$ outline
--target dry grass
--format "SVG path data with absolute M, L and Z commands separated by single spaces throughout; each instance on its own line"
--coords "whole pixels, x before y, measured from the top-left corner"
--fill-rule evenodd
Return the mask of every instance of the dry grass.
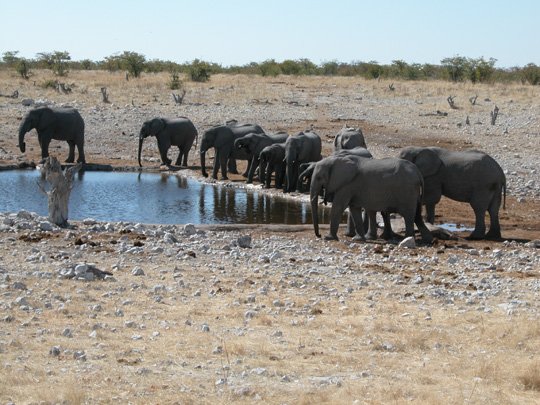
M 355 257 L 350 261 L 358 273 L 379 271 L 381 281 L 354 291 L 344 302 L 323 291 L 331 285 L 341 292 L 353 283 L 353 277 L 346 274 L 336 277 L 314 276 L 307 288 L 288 287 L 287 262 L 280 273 L 265 274 L 252 272 L 258 264 L 239 268 L 233 260 L 220 262 L 215 258 L 185 262 L 159 255 L 153 259 L 127 256 L 123 269 L 115 273 L 118 283 L 80 283 L 69 280 L 26 278 L 30 304 L 40 307 L 50 299 L 54 308 L 34 315 L 13 307 L 3 307 L 2 319 L 11 314 L 16 320 L 0 323 L 0 402 L 24 403 L 204 403 L 287 403 L 292 404 L 333 403 L 401 403 L 538 404 L 540 373 L 537 350 L 540 345 L 540 324 L 537 313 L 524 311 L 510 316 L 496 305 L 508 297 L 490 297 L 491 313 L 442 303 L 427 295 L 415 299 L 416 286 L 404 286 L 381 280 L 394 272 L 382 264 L 374 270 L 355 267 Z M 276 77 L 216 75 L 207 83 L 186 83 L 188 103 L 236 105 L 246 114 L 269 103 L 281 105 L 291 101 L 310 104 L 317 100 L 321 106 L 295 122 L 269 121 L 259 112 L 263 125 L 275 129 L 302 129 L 311 122 L 322 127 L 325 136 L 344 123 L 330 121 L 330 111 L 336 99 L 355 100 L 360 106 L 369 99 L 381 100 L 390 113 L 405 99 L 418 101 L 414 114 L 447 108 L 446 97 L 453 94 L 464 115 L 475 111 L 467 99 L 476 94 L 483 113 L 489 108 L 486 97 L 502 103 L 536 104 L 540 94 L 539 86 L 454 84 L 443 82 L 394 82 L 395 92 L 388 91 L 389 82 L 337 77 Z M 113 109 L 125 105 L 145 105 L 149 111 L 177 111 L 171 101 L 167 74 L 145 75 L 139 80 L 125 81 L 124 75 L 104 72 L 71 72 L 65 81 L 75 86 L 72 94 L 66 96 L 38 86 L 53 75 L 38 70 L 29 82 L 23 81 L 10 72 L 0 71 L 0 93 L 8 94 L 18 88 L 22 97 L 51 98 L 59 102 L 81 102 L 88 108 L 101 105 L 100 87 L 108 87 Z M 175 285 L 170 269 L 182 267 L 185 287 L 162 293 L 163 302 L 157 303 L 149 289 L 156 284 Z M 100 268 L 109 269 L 119 258 L 89 250 L 79 259 L 99 263 Z M 53 272 L 60 265 L 49 259 L 44 264 L 16 263 L 11 265 L 25 275 L 35 267 Z M 377 123 L 365 123 L 372 141 L 382 142 L 375 137 L 395 132 L 391 124 L 381 129 Z M 10 242 L 0 243 L 0 258 L 14 262 Z M 129 270 L 142 263 L 147 274 L 143 280 L 134 280 Z M 258 294 L 253 304 L 245 299 L 262 285 L 271 286 L 267 295 Z M 16 150 L 6 129 L 0 145 L 8 150 Z M 11 302 L 17 293 L 2 287 L 1 299 Z M 55 249 L 66 251 L 65 240 L 49 241 Z M 75 360 L 72 353 L 84 349 L 87 361 Z M 48 353 L 52 346 L 61 346 L 61 355 L 55 358 Z M 253 319 L 245 319 L 246 311 L 256 306 L 259 310 Z M 2 117 L 12 132 L 17 130 L 12 117 Z M 33 245 L 21 243 L 24 257 L 30 255 Z M 344 245 L 336 245 L 336 254 L 351 253 Z M 524 298 L 533 304 L 537 298 L 532 291 Z M 73 338 L 61 335 L 66 326 L 72 330 Z M 205 125 L 217 120 L 218 113 L 207 117 Z M 276 309 L 274 300 L 292 304 Z M 524 280 L 516 280 L 515 288 L 524 288 Z M 209 324 L 210 332 L 202 332 L 202 324 Z M 114 316 L 117 309 L 124 311 L 124 317 Z M 126 321 L 134 321 L 134 327 L 126 327 Z

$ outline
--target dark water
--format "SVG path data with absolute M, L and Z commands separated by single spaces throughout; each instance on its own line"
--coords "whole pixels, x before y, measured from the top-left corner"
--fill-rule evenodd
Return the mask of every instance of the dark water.
M 296 224 L 311 223 L 311 212 L 309 204 L 297 202 L 279 197 L 271 197 L 263 193 L 201 183 L 184 177 L 147 173 L 103 172 L 91 172 L 87 171 L 75 177 L 69 205 L 69 218 L 75 220 L 90 218 L 103 221 L 124 221 L 146 223 L 173 224 L 275 223 Z M 46 184 L 37 170 L 18 170 L 16 171 L 0 171 L 0 212 L 14 212 L 22 209 L 35 212 L 41 215 L 47 215 L 47 196 L 41 192 L 38 183 Z M 323 221 L 324 212 L 321 208 L 320 217 Z

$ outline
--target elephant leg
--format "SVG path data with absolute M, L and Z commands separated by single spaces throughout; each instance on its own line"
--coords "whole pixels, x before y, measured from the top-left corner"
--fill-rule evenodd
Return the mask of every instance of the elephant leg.
M 80 163 L 86 163 L 84 149 L 84 145 L 83 141 L 77 143 L 78 157 L 77 162 Z
M 161 158 L 163 164 L 168 166 L 169 165 L 172 163 L 172 160 L 167 157 L 168 149 L 165 149 L 160 146 L 159 147 L 159 143 L 158 146 Z
M 267 188 L 271 188 L 271 183 L 272 173 L 274 169 L 272 164 L 270 163 L 268 163 L 265 172 L 265 187 Z M 276 180 L 276 188 L 277 186 L 277 178 Z
M 352 209 L 350 206 L 347 218 L 347 226 L 345 234 L 345 236 L 352 237 L 356 236 L 356 226 L 354 218 L 353 219 Z
M 41 137 L 40 141 L 41 151 L 42 162 L 46 161 L 44 160 L 49 156 L 48 147 L 49 149 L 50 139 L 46 137 Z
M 281 189 L 284 185 L 285 173 L 285 166 L 282 164 L 280 164 L 275 166 L 275 185 L 277 189 Z
M 228 156 L 229 154 L 222 151 L 220 154 L 220 161 L 221 171 L 222 177 L 221 175 L 221 180 L 228 180 L 227 173 L 227 168 Z
M 386 240 L 399 239 L 400 236 L 393 231 L 392 229 L 390 216 L 391 215 L 386 212 L 381 212 L 381 217 L 382 215 L 384 225 L 384 229 L 382 234 L 381 237 Z
M 254 156 L 250 161 L 249 168 L 247 176 L 247 183 L 253 183 L 253 179 L 255 174 L 255 170 L 258 168 L 259 164 L 259 159 L 258 159 Z
M 238 174 L 236 159 L 232 158 L 231 157 L 228 161 L 228 172 L 234 174 Z
M 247 178 L 249 175 L 251 171 L 251 167 L 253 166 L 255 157 L 253 157 L 248 160 L 248 164 L 245 171 L 242 174 L 242 176 Z M 252 183 L 252 180 L 251 181 Z
M 219 169 L 222 153 L 220 150 L 216 149 L 216 152 L 214 157 L 214 161 L 212 174 L 212 178 L 217 180 L 217 176 Z
M 346 202 L 344 198 L 336 198 L 332 205 L 330 216 L 330 229 L 329 234 L 325 236 L 324 240 L 339 240 L 337 236 L 337 232 L 340 224 L 343 213 L 348 204 L 348 199 Z
M 473 197 L 473 200 L 471 201 L 471 205 L 475 214 L 475 227 L 473 231 L 469 236 L 468 239 L 485 239 L 485 229 L 486 231 L 485 222 L 485 215 L 487 208 L 484 204 Z
M 417 204 L 417 208 L 415 214 L 415 219 L 414 221 L 421 235 L 422 239 L 422 241 L 426 243 L 430 243 L 433 241 L 433 237 L 431 233 L 425 224 L 422 218 L 422 206 L 420 202 Z
M 426 222 L 431 223 L 429 224 L 434 224 L 435 212 L 435 203 L 426 203 Z
M 181 161 L 182 167 L 188 167 L 189 154 L 189 150 L 183 150 L 182 153 L 182 163 Z
M 414 220 L 415 216 L 413 212 L 409 213 L 404 213 L 402 214 L 405 224 L 405 236 L 408 237 L 413 237 L 414 239 Z
M 362 208 L 358 207 L 349 207 L 348 227 L 352 225 L 351 231 L 354 232 L 353 239 L 355 241 L 365 240 L 364 231 L 364 225 L 362 215 Z M 349 223 L 350 220 L 353 223 Z
M 181 166 L 182 164 L 182 159 L 184 156 L 184 152 L 182 148 L 180 147 L 178 147 L 179 151 L 177 158 L 175 162 L 175 166 Z M 186 166 L 186 164 L 183 165 Z
M 74 155 L 75 157 L 75 143 L 73 140 L 69 140 L 67 141 L 69 149 L 68 158 L 66 159 L 66 163 L 73 163 L 75 160 Z
M 377 238 L 377 229 L 378 227 L 376 219 L 376 211 L 371 210 L 367 210 L 366 213 L 368 227 L 367 231 L 365 235 L 365 238 L 369 240 L 376 240 Z
M 490 228 L 486 235 L 486 238 L 491 239 L 502 239 L 499 218 L 499 213 L 501 202 L 501 193 L 498 189 L 496 193 L 492 199 L 488 208 L 488 212 L 490 217 Z

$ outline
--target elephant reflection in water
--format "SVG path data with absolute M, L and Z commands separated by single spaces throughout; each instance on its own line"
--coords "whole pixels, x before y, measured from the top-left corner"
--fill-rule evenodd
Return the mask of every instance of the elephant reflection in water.
M 213 218 L 218 221 L 226 222 L 237 218 L 235 207 L 236 207 L 235 196 L 235 190 L 212 186 L 203 185 L 200 189 L 199 208 L 199 212 L 203 218 Z
M 176 177 L 178 188 L 185 189 L 189 189 L 189 183 L 187 177 L 177 175 L 174 177 Z M 160 182 L 164 184 L 168 182 L 170 175 L 167 173 L 161 173 L 160 178 Z M 139 173 L 138 180 L 141 181 L 141 173 Z

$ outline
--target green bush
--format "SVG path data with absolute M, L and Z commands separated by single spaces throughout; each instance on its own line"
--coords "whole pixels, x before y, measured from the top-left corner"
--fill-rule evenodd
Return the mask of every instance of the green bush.
M 16 64 L 16 70 L 17 72 L 23 79 L 28 80 L 30 76 L 29 62 L 26 59 L 22 58 L 21 60 L 20 58 Z
M 171 90 L 175 90 L 182 89 L 183 87 L 183 83 L 181 79 L 179 78 L 179 74 L 177 71 L 173 71 L 172 73 L 171 71 L 171 79 L 169 83 L 169 87 Z
M 210 78 L 211 72 L 211 68 L 209 63 L 195 59 L 188 67 L 188 74 L 191 80 L 195 82 L 207 82 Z
M 528 63 L 525 67 L 521 69 L 521 72 L 522 82 L 526 82 L 532 85 L 536 85 L 540 84 L 540 67 L 533 63 Z

